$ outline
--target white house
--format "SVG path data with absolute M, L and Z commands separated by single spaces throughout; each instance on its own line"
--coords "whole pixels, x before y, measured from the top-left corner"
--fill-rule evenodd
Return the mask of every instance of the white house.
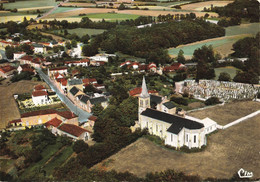
M 44 45 L 38 44 L 33 44 L 34 49 L 34 53 L 37 54 L 38 53 L 42 53 L 42 54 L 46 53 L 46 47 Z
M 16 60 L 17 60 L 19 59 L 23 56 L 27 54 L 24 52 L 18 52 L 13 54 L 13 59 Z
M 188 119 L 196 121 L 200 123 L 204 124 L 205 128 L 205 134 L 208 134 L 214 132 L 216 129 L 217 131 L 217 123 L 213 120 L 209 118 L 208 117 L 201 120 L 201 119 L 196 118 L 189 116 L 186 115 L 185 118 Z
M 34 91 L 32 94 L 32 99 L 34 104 L 37 105 L 49 104 L 51 102 L 49 98 L 48 97 L 48 93 L 45 91 Z
M 63 74 L 67 75 L 68 71 L 67 72 L 67 67 L 61 67 L 57 68 L 52 68 L 48 69 L 48 75 L 50 76 L 55 74 L 56 73 Z
M 165 141 L 165 144 L 178 148 L 183 147 L 181 146 L 186 146 L 190 148 L 200 148 L 204 145 L 206 145 L 206 138 L 204 128 L 205 130 L 204 124 L 175 115 L 164 112 L 159 110 L 151 109 L 150 106 L 150 96 L 148 93 L 144 77 L 143 79 L 142 88 L 142 92 L 139 97 L 139 124 L 142 130 L 143 129 L 147 128 L 150 134 L 158 136 Z
M 80 66 L 87 67 L 89 65 L 90 61 L 89 59 L 80 59 L 82 60 L 72 61 L 66 61 L 65 64 L 66 65 L 70 67 L 73 66 Z

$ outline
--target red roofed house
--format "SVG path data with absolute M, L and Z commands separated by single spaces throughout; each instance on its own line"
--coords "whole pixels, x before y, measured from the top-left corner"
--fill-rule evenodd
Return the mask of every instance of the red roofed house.
M 61 67 L 57 68 L 52 68 L 48 69 L 48 75 L 51 76 L 55 74 L 56 73 L 64 74 L 67 75 L 68 71 L 67 72 L 67 67 Z
M 30 66 L 32 65 L 26 64 L 22 65 L 20 65 L 17 69 L 18 73 L 20 74 L 22 72 L 27 72 L 34 73 L 35 75 L 35 70 Z
M 58 88 L 60 88 L 65 94 L 67 91 L 67 82 L 68 82 L 66 78 L 57 78 L 56 81 Z
M 57 134 L 57 127 L 61 125 L 63 122 L 59 119 L 56 117 L 52 119 L 45 123 L 45 126 L 52 131 L 53 134 Z
M 165 66 L 163 69 L 164 72 L 171 72 L 179 70 L 185 70 L 186 68 L 186 66 L 180 63 L 174 63 L 170 66 Z
M 141 87 L 137 87 L 129 91 L 129 95 L 132 96 L 134 96 L 135 97 L 140 95 L 142 91 L 142 88 Z M 151 94 L 158 95 L 158 92 L 153 90 L 149 90 L 148 93 Z
M 74 65 L 75 66 L 80 66 L 87 67 L 89 65 L 90 61 L 89 59 L 80 59 L 82 60 L 72 61 L 66 61 L 65 64 L 66 65 L 70 67 Z
M 19 60 L 21 65 L 22 64 L 30 64 L 31 65 L 32 60 L 33 62 L 33 57 L 28 55 L 26 55 L 22 56 Z
M 157 72 L 157 67 L 155 63 L 150 63 L 148 66 L 148 70 L 155 73 Z
M 0 67 L 0 77 L 2 77 L 7 78 L 12 76 L 14 72 L 15 71 L 17 70 L 13 67 L 9 65 L 7 65 L 5 66 Z
M 16 60 L 17 60 L 26 55 L 26 53 L 24 52 L 18 52 L 13 54 L 13 59 Z
M 45 91 L 40 90 L 38 91 L 33 91 L 32 94 L 32 99 L 34 104 L 37 105 L 43 105 L 48 104 L 52 101 L 48 98 L 48 93 Z
M 57 134 L 61 135 L 65 135 L 75 140 L 82 140 L 86 141 L 90 139 L 91 137 L 91 132 L 85 129 L 75 125 L 71 124 L 64 124 L 60 125 L 57 129 Z
M 86 79 L 82 79 L 84 85 L 86 85 L 93 84 L 91 85 L 97 84 L 97 80 L 94 78 L 84 78 Z
M 69 111 L 64 111 L 60 112 L 56 110 L 52 109 L 48 109 L 46 110 L 42 110 L 34 111 L 22 114 L 21 115 L 21 121 L 17 122 L 10 121 L 9 123 L 14 126 L 16 125 L 13 123 L 20 124 L 25 127 L 25 126 L 29 127 L 32 126 L 41 125 L 55 118 L 59 119 L 60 120 L 64 123 L 75 124 L 73 125 L 78 125 L 78 116 L 73 113 Z M 55 121 L 51 122 L 53 125 L 54 126 L 53 122 Z
M 34 86 L 34 91 L 47 91 L 47 89 L 42 85 L 38 85 Z

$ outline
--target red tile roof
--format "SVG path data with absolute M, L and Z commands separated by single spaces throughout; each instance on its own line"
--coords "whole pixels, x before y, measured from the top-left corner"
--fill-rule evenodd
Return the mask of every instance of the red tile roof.
M 22 60 L 26 60 L 31 61 L 33 60 L 33 57 L 28 55 L 23 55 L 25 56 L 21 57 Z
M 70 119 L 78 117 L 78 116 L 73 113 L 74 112 L 68 111 L 60 111 L 62 112 L 58 112 L 56 113 L 64 118 L 69 119 Z
M 31 93 L 33 94 L 32 95 L 35 97 L 40 96 L 44 96 L 49 94 L 45 91 L 35 91 Z
M 97 117 L 92 115 L 87 119 L 89 120 L 96 121 L 97 119 Z
M 36 85 L 35 87 L 34 85 L 34 90 L 37 90 L 38 91 L 46 89 L 43 85 Z
M 29 112 L 22 114 L 21 113 L 21 118 L 29 117 L 33 116 L 46 115 L 53 114 L 57 114 L 55 113 L 59 112 L 53 109 L 49 109 L 45 110 L 41 110 Z
M 65 78 L 59 78 L 55 80 L 58 80 L 56 81 L 62 84 L 62 86 L 66 86 L 67 84 L 67 79 Z
M 69 111 L 64 111 L 60 112 L 53 109 L 48 109 L 46 110 L 41 110 L 29 112 L 27 113 L 21 114 L 21 118 L 29 117 L 33 116 L 46 115 L 53 114 L 57 114 L 64 118 L 69 119 L 75 118 L 78 116 Z
M 63 70 L 67 70 L 67 67 L 61 67 L 57 68 L 50 68 L 49 71 Z
M 140 87 L 136 87 L 138 88 L 135 88 L 129 91 L 130 96 L 135 96 L 141 94 L 142 90 L 142 88 Z M 153 90 L 149 90 L 148 93 L 158 93 L 158 92 Z
M 82 134 L 86 132 L 90 132 L 89 131 L 78 126 L 71 124 L 65 124 L 61 125 L 58 129 L 65 132 L 77 137 L 78 137 Z
M 46 127 L 52 126 L 57 127 L 62 123 L 62 121 L 55 117 L 55 118 L 52 119 L 45 123 Z
M 15 120 L 9 121 L 10 124 L 15 123 L 20 123 L 21 121 L 21 119 L 19 119 Z
M 82 80 L 84 84 L 94 84 L 92 83 L 96 82 L 98 81 L 94 78 L 86 78 Z
M 4 66 L 0 67 L 0 71 L 4 73 L 7 73 L 11 71 L 15 70 L 15 68 L 9 65 Z

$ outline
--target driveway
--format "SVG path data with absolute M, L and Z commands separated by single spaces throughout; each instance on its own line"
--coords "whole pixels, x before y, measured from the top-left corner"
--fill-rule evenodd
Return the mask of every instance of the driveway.
M 52 90 L 56 92 L 56 93 L 63 103 L 65 103 L 68 108 L 74 113 L 80 117 L 78 119 L 80 123 L 81 123 L 87 120 L 91 115 L 91 114 L 81 109 L 72 103 L 72 101 L 67 98 L 67 96 L 60 92 L 60 90 L 56 87 L 51 79 L 40 69 L 36 69 L 42 79 L 49 85 Z

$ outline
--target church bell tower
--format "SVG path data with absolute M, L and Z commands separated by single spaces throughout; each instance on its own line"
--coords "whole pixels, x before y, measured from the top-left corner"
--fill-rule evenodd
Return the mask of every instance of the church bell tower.
M 139 100 L 138 104 L 139 102 L 139 105 L 138 111 L 139 117 L 141 113 L 148 108 L 150 108 L 150 96 L 147 89 L 145 79 L 143 76 L 142 86 L 142 90 L 138 100 Z

